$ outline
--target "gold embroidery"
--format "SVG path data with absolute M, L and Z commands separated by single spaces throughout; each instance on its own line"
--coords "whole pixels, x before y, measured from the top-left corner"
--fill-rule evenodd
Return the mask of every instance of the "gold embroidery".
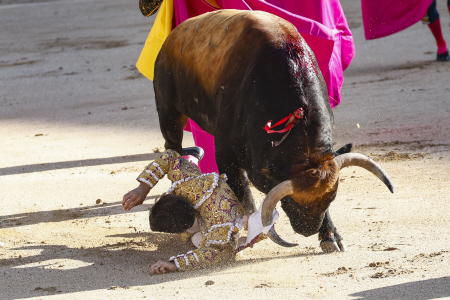
M 163 0 L 139 0 L 139 7 L 143 15 L 146 17 L 150 16 L 156 13 L 156 12 L 159 8 Z
M 215 264 L 234 258 L 236 246 L 236 241 L 235 237 L 239 230 L 235 223 L 239 222 L 244 215 L 244 211 L 231 188 L 226 184 L 224 179 L 219 179 L 218 175 L 214 173 L 208 174 L 202 174 L 199 169 L 187 161 L 181 158 L 179 154 L 171 150 L 167 150 L 155 163 L 166 173 L 169 179 L 174 183 L 171 189 L 174 194 L 185 197 L 194 207 L 198 205 L 197 210 L 199 214 L 198 222 L 203 236 L 200 248 L 189 252 L 186 254 L 176 256 L 171 258 L 181 271 L 190 269 L 203 268 L 208 265 Z M 138 180 L 143 178 L 156 184 L 157 181 L 147 172 L 151 172 L 160 179 L 165 175 L 160 173 L 154 163 L 150 163 L 147 168 L 138 178 Z M 184 239 L 188 238 L 191 235 L 183 235 Z

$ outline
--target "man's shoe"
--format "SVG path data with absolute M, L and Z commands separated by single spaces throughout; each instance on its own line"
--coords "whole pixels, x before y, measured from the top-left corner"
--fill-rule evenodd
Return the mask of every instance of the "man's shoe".
M 445 51 L 447 52 L 441 54 L 437 54 L 437 56 L 436 60 L 439 61 L 448 61 L 450 60 L 449 51 Z
M 197 158 L 199 162 L 204 156 L 204 150 L 200 147 L 188 147 L 182 149 L 182 156 L 186 156 L 191 155 Z

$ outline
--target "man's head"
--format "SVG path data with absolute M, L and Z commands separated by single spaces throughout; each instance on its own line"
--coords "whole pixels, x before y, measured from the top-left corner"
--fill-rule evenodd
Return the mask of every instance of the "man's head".
M 186 198 L 170 194 L 164 194 L 159 198 L 151 209 L 149 218 L 151 231 L 155 231 L 171 233 L 180 233 L 185 231 L 193 225 L 195 220 L 196 210 L 189 203 Z

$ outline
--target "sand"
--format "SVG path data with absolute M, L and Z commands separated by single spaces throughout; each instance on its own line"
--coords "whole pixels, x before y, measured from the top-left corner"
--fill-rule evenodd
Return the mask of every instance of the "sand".
M 419 24 L 388 38 L 370 41 L 364 39 L 359 2 L 352 0 L 343 0 L 342 4 L 354 35 L 357 53 L 351 66 L 345 73 L 342 104 L 335 109 L 335 129 L 333 135 L 337 147 L 353 142 L 356 151 L 374 158 L 390 175 L 395 187 L 394 195 L 367 171 L 355 167 L 342 170 L 337 199 L 331 205 L 331 216 L 349 249 L 343 253 L 322 254 L 316 235 L 308 238 L 295 234 L 283 212 L 276 226 L 279 233 L 285 240 L 300 243 L 296 248 L 284 248 L 266 240 L 243 252 L 235 262 L 223 267 L 193 272 L 152 275 L 149 268 L 152 263 L 189 250 L 176 235 L 149 232 L 148 210 L 155 198 L 170 186 L 167 180 L 161 181 L 141 207 L 125 213 L 120 204 L 122 195 L 137 185 L 136 176 L 161 151 L 163 144 L 155 108 L 152 83 L 141 75 L 134 66 L 154 19 L 141 16 L 137 1 L 99 0 L 11 1 L 0 0 L 0 137 L 0 299 L 226 299 L 433 299 L 450 298 L 450 226 L 448 222 L 450 199 L 450 85 L 450 63 L 434 62 L 436 47 L 427 27 Z M 438 2 L 445 38 L 450 42 L 449 18 L 442 0 Z M 184 146 L 193 146 L 192 136 L 186 133 Z M 255 190 L 257 202 L 264 196 Z

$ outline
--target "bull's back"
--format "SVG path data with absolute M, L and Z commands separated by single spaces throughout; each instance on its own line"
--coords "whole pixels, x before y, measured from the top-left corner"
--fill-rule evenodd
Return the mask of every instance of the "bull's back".
M 278 17 L 268 13 L 257 11 L 221 10 L 194 17 L 184 22 L 174 29 L 165 42 L 157 59 L 155 70 L 155 85 L 157 81 L 159 72 L 172 72 L 171 80 L 173 80 L 177 88 L 181 88 L 185 85 L 195 89 L 200 89 L 205 92 L 208 99 L 199 99 L 199 101 L 214 101 L 218 89 L 223 88 L 224 81 L 227 76 L 233 76 L 233 81 L 244 75 L 245 65 L 236 66 L 232 69 L 224 70 L 225 66 L 231 66 L 235 60 L 250 62 L 264 49 L 280 47 L 285 40 L 291 36 L 298 37 L 298 33 L 292 24 Z

